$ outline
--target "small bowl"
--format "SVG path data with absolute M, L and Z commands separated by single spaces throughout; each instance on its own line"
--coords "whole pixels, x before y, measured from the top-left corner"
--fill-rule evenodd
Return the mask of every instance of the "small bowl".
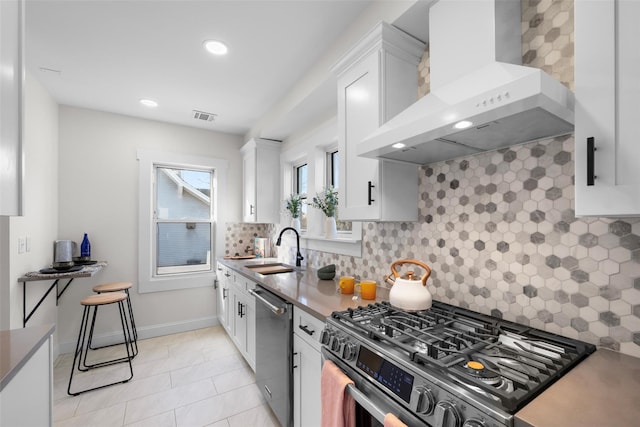
M 335 271 L 326 272 L 322 272 L 318 271 L 317 275 L 320 280 L 330 280 L 334 279 L 335 275 Z

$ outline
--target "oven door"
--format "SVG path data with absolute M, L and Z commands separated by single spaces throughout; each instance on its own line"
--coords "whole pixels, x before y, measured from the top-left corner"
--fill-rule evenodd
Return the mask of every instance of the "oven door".
M 356 403 L 356 427 L 383 426 L 384 418 L 387 413 L 392 413 L 408 426 L 430 426 L 418 418 L 405 408 L 396 402 L 394 398 L 383 391 L 359 373 L 344 363 L 323 347 L 321 350 L 322 358 L 322 363 L 326 360 L 330 360 L 340 368 L 343 372 L 347 376 L 354 381 L 354 385 L 349 385 L 346 390 L 354 399 Z

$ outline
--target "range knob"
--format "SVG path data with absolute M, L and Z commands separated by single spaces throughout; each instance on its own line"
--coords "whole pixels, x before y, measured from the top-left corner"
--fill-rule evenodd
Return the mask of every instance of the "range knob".
M 463 425 L 463 427 L 484 427 L 486 426 L 484 422 L 480 420 L 474 419 L 468 419 Z
M 334 336 L 331 341 L 331 350 L 340 353 L 340 351 L 345 341 L 346 340 L 342 337 L 338 336 Z
M 441 401 L 437 403 L 434 414 L 436 420 L 435 427 L 461 427 L 462 423 L 461 417 L 457 409 L 453 403 L 445 401 Z
M 435 405 L 435 399 L 431 390 L 425 387 L 419 386 L 413 392 L 417 394 L 416 407 L 415 409 L 417 413 L 428 415 L 432 413 L 434 409 Z
M 331 339 L 335 334 L 333 331 L 325 328 L 326 329 L 323 329 L 320 336 L 320 340 L 321 344 L 325 345 L 329 345 Z
M 356 357 L 357 347 L 355 343 L 351 342 L 347 342 L 344 346 L 343 353 L 343 358 L 348 361 L 352 360 Z

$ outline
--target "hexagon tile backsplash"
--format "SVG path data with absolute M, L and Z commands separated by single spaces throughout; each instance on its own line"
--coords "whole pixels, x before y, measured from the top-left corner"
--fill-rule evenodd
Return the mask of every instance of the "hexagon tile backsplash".
M 307 264 L 314 267 L 336 263 L 338 275 L 350 274 L 382 281 L 393 261 L 404 258 L 423 260 L 433 269 L 428 282 L 435 299 L 617 350 L 640 357 L 640 218 L 576 218 L 573 209 L 573 136 L 567 136 L 512 147 L 421 167 L 419 190 L 419 221 L 414 223 L 363 223 L 363 257 L 359 258 L 306 250 Z

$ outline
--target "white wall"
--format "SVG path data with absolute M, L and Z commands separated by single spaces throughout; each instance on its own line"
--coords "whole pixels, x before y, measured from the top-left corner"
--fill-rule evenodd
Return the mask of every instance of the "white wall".
M 95 284 L 116 281 L 136 282 L 138 253 L 138 222 L 137 218 L 138 194 L 138 164 L 136 158 L 136 149 L 157 150 L 225 159 L 229 162 L 227 197 L 223 202 L 227 221 L 240 221 L 241 200 L 241 159 L 239 149 L 243 142 L 241 137 L 232 135 L 84 109 L 62 106 L 60 110 L 59 189 L 60 200 L 59 238 L 80 241 L 84 232 L 88 233 L 92 246 L 92 259 L 108 261 L 109 266 L 92 278 L 76 280 L 60 301 L 58 313 L 58 335 L 62 351 L 71 351 L 76 339 L 81 316 L 80 299 L 91 293 L 91 289 Z M 142 338 L 215 324 L 215 290 L 211 287 L 142 294 L 138 294 L 135 287 L 132 296 L 138 330 Z M 107 335 L 118 330 L 112 321 L 112 325 L 98 326 L 98 335 Z M 224 223 L 216 231 L 225 233 Z
M 324 85 L 328 80 L 335 81 L 335 76 L 330 75 L 330 70 L 343 55 L 380 21 L 392 23 L 415 4 L 416 0 L 378 0 L 372 2 L 365 10 L 333 44 L 321 56 L 301 79 L 293 85 L 291 89 L 262 117 L 256 122 L 245 136 L 248 141 L 251 137 L 261 136 L 269 138 L 267 134 L 263 135 L 261 130 L 273 123 L 281 120 L 301 103 L 320 86 Z M 317 122 L 310 127 L 318 126 Z M 337 88 L 337 83 L 332 86 Z
M 24 215 L 20 217 L 10 217 L 5 231 L 8 235 L 7 249 L 9 268 L 7 281 L 2 280 L 2 285 L 10 286 L 9 298 L 6 302 L 3 294 L 2 301 L 3 311 L 9 311 L 9 329 L 22 328 L 22 285 L 16 280 L 25 273 L 43 268 L 52 263 L 53 251 L 53 242 L 57 237 L 58 215 L 58 106 L 35 78 L 27 73 L 25 89 L 24 151 L 25 165 L 24 192 Z M 56 309 L 54 292 L 52 292 L 26 326 L 56 322 Z M 31 309 L 52 283 L 48 281 L 27 282 L 27 312 Z M 30 253 L 18 254 L 18 237 L 29 237 L 31 241 Z

